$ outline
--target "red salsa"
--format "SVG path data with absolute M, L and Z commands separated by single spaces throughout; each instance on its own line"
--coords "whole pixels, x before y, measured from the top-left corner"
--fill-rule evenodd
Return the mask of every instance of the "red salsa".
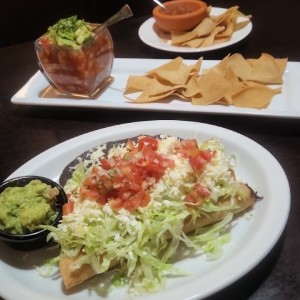
M 193 6 L 185 5 L 181 5 L 175 6 L 175 5 L 172 7 L 167 7 L 167 9 L 163 12 L 167 15 L 182 15 L 187 14 L 193 12 L 197 10 L 197 7 Z

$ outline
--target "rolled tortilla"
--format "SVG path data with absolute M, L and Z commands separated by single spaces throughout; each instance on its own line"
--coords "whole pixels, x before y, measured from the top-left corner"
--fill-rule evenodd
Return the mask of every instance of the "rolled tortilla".
M 188 234 L 199 228 L 215 223 L 222 220 L 228 212 L 235 214 L 244 211 L 255 203 L 256 198 L 255 194 L 251 188 L 247 184 L 240 183 L 240 188 L 242 197 L 236 200 L 239 207 L 232 210 L 211 212 L 198 218 L 195 222 L 190 222 L 190 218 L 186 220 L 183 228 L 184 233 Z M 59 266 L 61 275 L 65 288 L 69 289 L 76 286 L 97 275 L 96 273 L 89 264 L 84 264 L 75 269 L 71 267 L 76 258 L 70 257 L 63 257 L 60 261 Z M 231 199 L 224 199 L 220 200 L 224 206 L 228 205 Z M 110 268 L 115 267 L 119 263 L 116 259 L 111 263 Z

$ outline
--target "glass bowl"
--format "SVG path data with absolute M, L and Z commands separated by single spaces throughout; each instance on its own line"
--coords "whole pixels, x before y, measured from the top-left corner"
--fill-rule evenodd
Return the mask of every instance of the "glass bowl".
M 31 250 L 39 248 L 47 244 L 47 236 L 49 231 L 45 229 L 38 229 L 34 231 L 28 233 L 20 234 L 15 234 L 0 227 L 0 240 L 4 241 L 7 245 L 15 249 L 20 250 Z M 47 178 L 39 176 L 22 176 L 7 180 L 0 184 L 0 195 L 7 187 L 23 187 L 35 179 L 39 180 L 43 183 L 45 183 L 53 188 L 58 188 L 59 193 L 56 197 L 55 205 L 55 209 L 56 213 L 55 218 L 49 225 L 56 226 L 62 218 L 62 209 L 63 205 L 67 202 L 67 197 L 62 187 L 57 183 Z
M 48 81 L 58 92 L 67 96 L 71 96 L 87 98 L 92 98 L 101 91 L 109 84 L 114 57 L 114 52 L 113 41 L 107 28 L 97 33 L 96 32 L 94 37 L 90 39 L 77 49 L 67 46 L 59 46 L 51 42 L 45 34 L 35 41 L 35 49 L 37 56 L 40 69 Z M 93 29 L 97 28 L 101 24 L 89 24 Z
M 162 3 L 166 6 L 166 10 L 159 6 L 157 6 L 153 9 L 152 13 L 158 27 L 162 30 L 166 32 L 177 31 L 187 31 L 192 29 L 198 25 L 204 18 L 208 16 L 207 5 L 205 2 L 196 0 L 175 0 Z

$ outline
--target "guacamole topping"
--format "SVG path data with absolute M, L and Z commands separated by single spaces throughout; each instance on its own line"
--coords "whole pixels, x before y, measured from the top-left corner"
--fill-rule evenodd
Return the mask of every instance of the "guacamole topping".
M 89 39 L 94 36 L 91 26 L 83 20 L 78 20 L 76 16 L 72 16 L 68 18 L 61 19 L 54 25 L 49 27 L 46 36 L 59 46 L 69 46 L 73 48 L 73 49 L 77 49 L 81 47 L 83 43 L 84 43 Z
M 52 223 L 57 216 L 57 212 L 55 206 L 56 197 L 59 193 L 58 189 L 44 183 L 39 180 L 33 180 L 24 187 L 7 187 L 0 195 L 0 229 L 13 234 L 26 234 L 38 230 L 40 225 L 47 225 Z

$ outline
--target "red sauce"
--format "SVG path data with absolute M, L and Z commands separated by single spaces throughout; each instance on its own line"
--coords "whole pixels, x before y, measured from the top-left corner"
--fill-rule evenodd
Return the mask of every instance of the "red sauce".
M 181 15 L 189 13 L 196 11 L 196 10 L 195 6 L 189 6 L 183 5 L 185 6 L 181 6 L 177 5 L 179 6 L 167 7 L 167 9 L 163 12 L 167 15 Z
M 109 34 L 107 31 L 97 35 L 86 45 L 77 50 L 66 46 L 60 47 L 54 44 L 44 35 L 38 42 L 37 49 L 38 55 L 44 71 L 54 86 L 63 93 L 81 95 L 91 97 L 99 90 L 105 86 L 110 75 L 114 56 L 113 49 L 113 44 Z

